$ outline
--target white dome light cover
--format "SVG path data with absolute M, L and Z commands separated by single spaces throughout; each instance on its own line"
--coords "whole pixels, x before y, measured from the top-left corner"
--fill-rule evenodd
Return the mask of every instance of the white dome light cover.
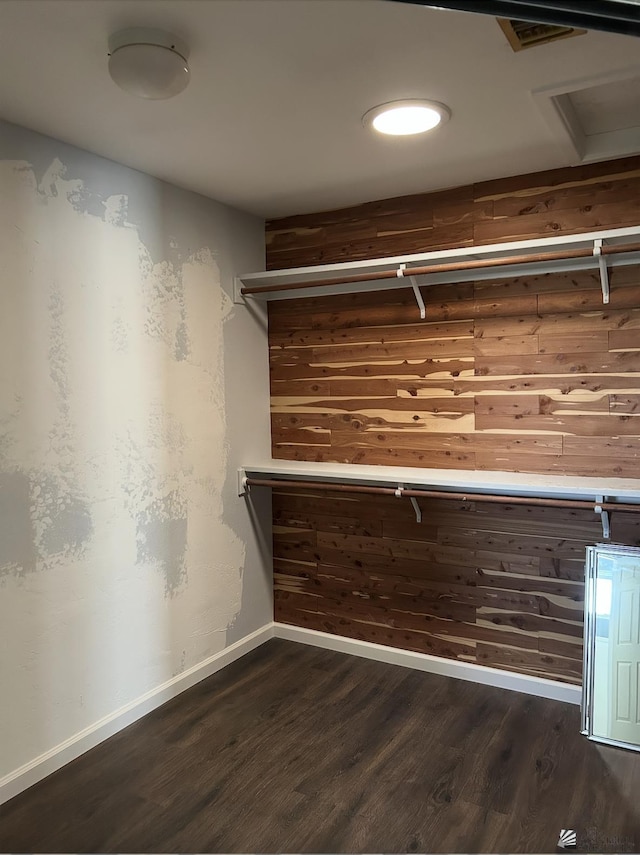
M 382 134 L 396 136 L 410 136 L 427 132 L 449 120 L 451 113 L 447 106 L 439 102 L 421 99 L 405 99 L 385 103 L 377 106 L 366 112 L 362 119 L 364 125 L 372 128 Z
M 160 30 L 143 28 L 132 28 L 115 33 L 109 40 L 109 60 L 108 67 L 110 75 L 116 84 L 125 91 L 143 99 L 158 100 L 170 98 L 182 92 L 190 81 L 190 72 L 187 60 L 189 51 L 185 43 L 173 35 Z

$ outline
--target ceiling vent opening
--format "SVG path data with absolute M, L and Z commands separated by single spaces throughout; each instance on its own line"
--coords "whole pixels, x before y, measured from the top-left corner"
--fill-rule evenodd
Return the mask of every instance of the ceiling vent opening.
M 498 18 L 498 22 L 513 50 L 517 51 L 545 44 L 558 40 L 585 34 L 587 30 L 557 25 Z

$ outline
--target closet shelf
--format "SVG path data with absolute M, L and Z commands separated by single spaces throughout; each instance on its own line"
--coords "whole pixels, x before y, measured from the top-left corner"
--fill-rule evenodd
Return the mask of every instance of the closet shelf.
M 247 299 L 276 300 L 413 287 L 421 316 L 425 316 L 419 287 L 435 284 L 518 277 L 536 274 L 594 269 L 599 270 L 604 304 L 609 302 L 608 268 L 640 263 L 640 225 L 565 236 L 493 244 L 358 261 L 245 274 L 235 278 L 234 301 L 241 303 Z
M 238 470 L 238 484 L 239 496 L 245 492 L 245 479 L 252 478 L 275 480 L 386 487 L 395 490 L 400 486 L 409 489 L 468 494 L 471 499 L 474 494 L 487 493 L 506 497 L 553 498 L 565 500 L 584 500 L 595 504 L 597 499 L 624 504 L 640 504 L 640 479 L 616 478 L 595 478 L 579 476 L 512 473 L 493 471 L 426 469 L 376 465 L 322 463 L 273 460 L 265 464 L 247 465 Z
M 640 512 L 640 480 L 590 478 L 570 476 L 527 475 L 499 472 L 483 472 L 459 470 L 441 470 L 350 464 L 303 463 L 271 461 L 268 465 L 246 466 L 238 470 L 238 495 L 245 496 L 255 487 L 334 491 L 358 494 L 378 494 L 410 499 L 418 523 L 422 522 L 422 510 L 418 502 L 419 497 L 480 502 L 501 502 L 589 510 L 600 515 L 603 541 L 610 538 L 610 511 Z

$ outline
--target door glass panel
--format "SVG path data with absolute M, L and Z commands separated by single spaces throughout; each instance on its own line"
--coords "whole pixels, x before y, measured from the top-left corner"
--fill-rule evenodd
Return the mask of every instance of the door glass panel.
M 587 549 L 587 563 L 589 594 L 587 598 L 584 695 L 586 733 L 592 738 L 640 748 L 640 549 L 628 547 L 598 546 Z

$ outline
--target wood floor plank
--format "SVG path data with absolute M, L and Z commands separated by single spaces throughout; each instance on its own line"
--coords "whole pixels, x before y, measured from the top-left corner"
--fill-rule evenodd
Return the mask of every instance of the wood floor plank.
M 637 852 L 640 848 L 640 754 L 593 744 L 580 735 L 578 707 L 277 640 L 273 640 L 134 724 L 0 808 L 0 850 L 16 852 L 390 852 L 554 852 L 561 827 L 576 829 L 579 852 Z

